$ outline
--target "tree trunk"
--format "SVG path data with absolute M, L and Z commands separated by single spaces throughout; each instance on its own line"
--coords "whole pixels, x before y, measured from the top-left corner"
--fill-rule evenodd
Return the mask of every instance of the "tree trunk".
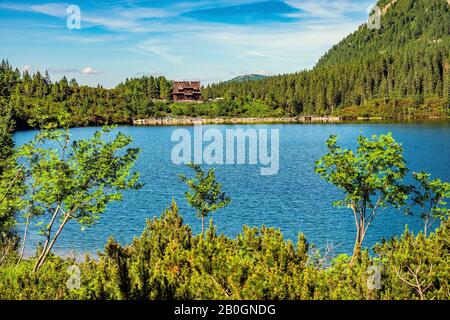
M 2 256 L 0 258 L 0 267 L 6 259 L 11 249 L 13 249 L 14 243 L 13 239 L 8 239 L 7 241 L 6 239 L 6 244 L 4 244 L 5 249 L 6 250 L 2 251 Z
M 41 267 L 48 257 L 55 243 L 63 229 L 70 217 L 70 214 L 67 214 L 57 231 L 54 237 L 51 242 L 46 249 L 41 254 L 33 270 L 33 272 L 35 272 Z
M 361 250 L 361 245 L 358 243 L 360 242 L 356 242 L 354 246 L 352 258 L 350 264 L 350 266 L 354 266 L 358 260 L 360 256 Z
M 204 223 L 205 217 L 202 213 L 202 238 L 204 235 Z
M 39 256 L 37 260 L 36 264 L 33 271 L 34 272 L 38 269 L 38 265 L 43 258 L 50 242 L 51 238 L 51 232 L 54 222 L 56 219 L 60 210 L 60 205 L 58 205 L 53 214 L 47 230 L 46 239 L 46 240 L 42 249 L 42 251 Z
M 25 248 L 26 244 L 28 230 L 29 224 L 29 215 L 26 220 L 26 227 L 25 227 L 23 239 L 22 246 L 19 258 L 17 262 L 16 267 L 18 267 L 23 258 Z
M 354 266 L 359 259 L 360 258 L 362 245 L 364 238 L 364 225 L 358 225 L 357 228 L 357 234 L 353 251 L 352 260 L 351 258 L 350 266 Z
M 424 235 L 426 239 L 428 231 L 429 226 L 430 218 L 428 217 L 426 217 L 424 223 Z
M 1 200 L 0 203 L 4 201 L 8 195 L 8 194 L 11 190 L 14 185 L 22 172 L 23 169 L 19 169 L 15 177 L 14 177 L 12 181 L 5 192 L 5 194 L 3 195 Z

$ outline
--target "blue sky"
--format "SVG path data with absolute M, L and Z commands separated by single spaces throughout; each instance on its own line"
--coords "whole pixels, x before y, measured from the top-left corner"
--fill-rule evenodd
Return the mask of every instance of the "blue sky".
M 183 79 L 199 80 L 205 83 L 222 81 L 244 74 L 255 73 L 268 75 L 293 72 L 312 67 L 324 52 L 367 20 L 367 9 L 375 0 L 295 0 L 273 1 L 237 0 L 124 0 L 49 2 L 22 0 L 0 0 L 0 58 L 8 59 L 10 63 L 24 70 L 48 70 L 53 79 L 58 79 L 65 75 L 70 78 L 74 77 L 82 84 L 95 85 L 99 83 L 107 87 L 112 87 L 126 78 L 148 75 L 164 75 L 172 80 Z M 71 5 L 77 5 L 81 12 L 81 29 L 67 29 L 67 8 Z

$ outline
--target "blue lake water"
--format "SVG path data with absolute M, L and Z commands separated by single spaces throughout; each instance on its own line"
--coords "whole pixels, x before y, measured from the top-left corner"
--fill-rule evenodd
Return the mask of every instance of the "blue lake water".
M 336 188 L 323 181 L 314 172 L 314 162 L 326 152 L 326 139 L 333 134 L 339 135 L 340 144 L 354 149 L 358 134 L 371 135 L 392 132 L 395 139 L 404 145 L 405 157 L 412 171 L 424 170 L 441 179 L 450 181 L 450 121 L 414 123 L 353 123 L 343 124 L 204 126 L 203 129 L 216 128 L 223 132 L 227 129 L 280 129 L 280 172 L 273 176 L 260 176 L 260 166 L 244 165 L 224 165 L 216 167 L 217 176 L 225 191 L 232 199 L 232 204 L 213 215 L 219 232 L 232 237 L 241 232 L 243 225 L 256 226 L 265 225 L 281 229 L 286 238 L 295 241 L 299 232 L 305 233 L 309 242 L 321 247 L 332 242 L 338 253 L 350 253 L 353 246 L 355 229 L 352 213 L 347 209 L 336 209 L 331 204 L 343 196 Z M 125 126 L 116 129 L 133 137 L 133 145 L 143 149 L 136 167 L 141 174 L 141 181 L 146 184 L 141 190 L 125 192 L 123 201 L 111 204 L 97 225 L 82 231 L 74 221 L 68 225 L 55 247 L 56 253 L 65 254 L 70 252 L 83 253 L 94 253 L 102 248 L 111 235 L 124 245 L 141 234 L 147 219 L 160 215 L 174 198 L 179 205 L 184 221 L 192 227 L 195 233 L 200 233 L 201 225 L 192 208 L 188 207 L 184 197 L 185 187 L 178 178 L 179 173 L 190 173 L 184 166 L 172 164 L 171 151 L 175 143 L 171 141 L 171 136 L 176 127 L 139 127 Z M 365 244 L 368 248 L 382 239 L 401 234 L 407 225 L 414 231 L 422 230 L 422 223 L 419 216 L 406 216 L 393 210 L 387 210 L 378 216 L 368 233 Z M 96 128 L 72 128 L 73 139 L 89 138 Z M 15 141 L 19 145 L 28 141 L 37 133 L 31 130 L 15 133 Z M 27 252 L 32 252 L 40 236 L 30 235 Z M 193 127 L 184 127 L 192 132 Z

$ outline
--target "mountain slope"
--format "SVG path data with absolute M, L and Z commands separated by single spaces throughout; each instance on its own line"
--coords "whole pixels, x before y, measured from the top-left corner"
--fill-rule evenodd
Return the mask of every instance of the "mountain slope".
M 243 75 L 239 76 L 227 81 L 225 81 L 225 83 L 234 82 L 238 82 L 251 81 L 260 80 L 266 78 L 267 76 L 259 74 L 250 74 L 248 75 Z
M 332 48 L 323 56 L 312 70 L 291 74 L 272 77 L 256 82 L 233 83 L 213 85 L 205 89 L 204 93 L 208 98 L 223 97 L 234 100 L 238 107 L 259 101 L 270 107 L 277 114 L 289 115 L 308 114 L 330 114 L 382 116 L 386 117 L 425 116 L 444 116 L 449 114 L 450 100 L 450 6 L 447 0 L 408 0 L 388 1 L 382 0 L 378 4 L 384 11 L 380 30 L 369 30 L 365 24 Z
M 393 51 L 402 49 L 409 46 L 420 45 L 448 38 L 450 31 L 450 6 L 447 0 L 401 0 L 389 1 L 385 0 L 378 3 L 383 13 L 380 30 L 370 30 L 364 25 L 332 48 L 319 60 L 318 65 L 325 65 L 333 63 L 343 63 L 355 58 L 379 53 L 385 51 Z

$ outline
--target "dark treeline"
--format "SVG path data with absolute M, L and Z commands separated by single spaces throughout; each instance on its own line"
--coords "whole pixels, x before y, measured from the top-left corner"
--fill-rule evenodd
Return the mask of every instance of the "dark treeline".
M 450 104 L 450 7 L 445 0 L 400 0 L 383 13 L 380 30 L 370 30 L 365 25 L 335 46 L 323 56 L 312 70 L 272 77 L 256 81 L 237 82 L 216 84 L 206 87 L 203 92 L 205 98 L 212 99 L 220 97 L 234 101 L 239 106 L 251 104 L 257 101 L 268 106 L 273 110 L 280 109 L 278 113 L 287 115 L 316 114 L 370 115 L 392 117 L 400 116 L 447 115 Z M 389 1 L 379 1 L 379 7 L 384 8 Z
M 18 127 L 26 127 L 28 123 L 44 116 L 50 119 L 61 112 L 68 112 L 71 116 L 72 126 L 82 126 L 92 124 L 121 123 L 129 123 L 132 117 L 153 115 L 167 106 L 164 100 L 170 99 L 172 82 L 163 77 L 144 76 L 140 78 L 129 79 L 112 89 L 106 89 L 100 86 L 94 87 L 79 85 L 75 79 L 69 81 L 65 76 L 59 81 L 52 82 L 48 73 L 43 74 L 39 71 L 33 74 L 27 72 L 21 73 L 18 69 L 14 69 L 7 61 L 2 61 L 0 67 L 0 106 L 4 112 L 9 109 Z

